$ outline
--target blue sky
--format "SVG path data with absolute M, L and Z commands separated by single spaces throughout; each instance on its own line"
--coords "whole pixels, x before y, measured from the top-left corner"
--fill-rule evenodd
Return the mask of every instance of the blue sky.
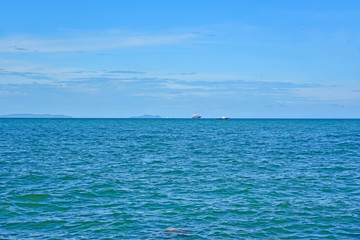
M 35 1 L 0 0 L 0 114 L 29 113 L 65 114 L 75 117 L 126 117 L 147 114 L 160 115 L 164 117 L 191 117 L 195 112 L 205 117 L 219 117 L 223 115 L 241 118 L 261 117 L 298 118 L 360 118 L 360 1 L 296 1 L 244 1 L 240 0 L 196 1 L 141 1 L 137 0 L 121 1 Z

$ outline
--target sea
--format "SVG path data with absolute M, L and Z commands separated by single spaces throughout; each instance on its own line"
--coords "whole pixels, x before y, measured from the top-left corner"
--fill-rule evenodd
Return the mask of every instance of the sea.
M 234 119 L 226 120 L 203 119 L 0 119 L 0 239 L 324 239 L 360 239 L 360 119 Z

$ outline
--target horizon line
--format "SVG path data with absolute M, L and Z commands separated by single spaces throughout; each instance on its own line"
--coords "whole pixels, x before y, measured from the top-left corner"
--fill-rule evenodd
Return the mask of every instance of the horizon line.
M 171 117 L 149 118 L 127 117 L 73 117 L 69 116 L 65 117 L 12 117 L 0 116 L 0 119 L 68 119 L 119 119 L 123 119 L 146 120 L 163 120 L 174 119 L 185 120 L 187 119 L 196 121 L 197 120 L 199 121 L 204 120 L 224 120 L 217 118 L 213 117 L 205 118 L 198 119 L 194 119 L 190 117 Z M 360 120 L 360 117 L 354 117 L 356 118 L 348 117 L 293 117 L 295 118 L 289 117 L 233 117 L 235 118 L 230 118 L 226 120 L 279 120 Z

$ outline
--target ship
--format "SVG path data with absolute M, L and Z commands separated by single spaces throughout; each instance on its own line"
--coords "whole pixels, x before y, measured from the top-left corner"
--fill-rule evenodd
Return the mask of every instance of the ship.
M 225 116 L 220 117 L 222 118 L 217 118 L 217 120 L 228 120 L 229 118 Z
M 201 119 L 201 115 L 197 114 L 193 114 L 192 118 L 195 119 Z

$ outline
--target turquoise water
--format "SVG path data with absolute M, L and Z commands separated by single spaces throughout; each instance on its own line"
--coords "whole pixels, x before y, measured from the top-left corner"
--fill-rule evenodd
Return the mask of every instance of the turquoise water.
M 184 239 L 302 239 L 360 239 L 360 120 L 205 120 L 186 120 L 164 119 L 151 120 L 131 119 L 0 119 L 0 239 Z M 168 227 L 188 230 L 181 232 L 165 232 Z

